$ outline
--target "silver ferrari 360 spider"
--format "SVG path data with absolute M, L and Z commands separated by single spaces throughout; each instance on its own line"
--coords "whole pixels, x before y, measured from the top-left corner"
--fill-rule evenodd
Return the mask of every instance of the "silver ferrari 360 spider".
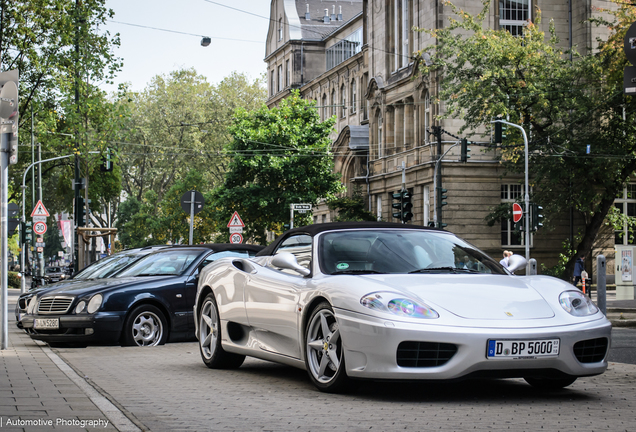
M 561 280 L 545 276 L 516 276 L 512 272 L 525 266 L 526 258 L 512 255 L 510 268 L 506 269 L 478 249 L 449 232 L 419 226 L 368 222 L 319 224 L 293 229 L 285 233 L 253 258 L 223 258 L 205 267 L 201 274 L 194 308 L 196 332 L 203 361 L 209 368 L 237 368 L 249 356 L 303 368 L 318 389 L 328 392 L 345 391 L 351 379 L 438 380 L 480 377 L 523 378 L 531 385 L 546 389 L 558 389 L 571 384 L 579 377 L 598 375 L 606 370 L 612 325 L 593 303 L 575 287 Z

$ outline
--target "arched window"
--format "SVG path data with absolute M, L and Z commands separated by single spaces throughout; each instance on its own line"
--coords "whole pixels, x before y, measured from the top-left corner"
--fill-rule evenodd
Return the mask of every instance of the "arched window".
M 424 143 L 429 142 L 428 133 L 430 126 L 430 116 L 431 112 L 430 99 L 430 95 L 427 91 L 424 98 L 424 108 L 423 112 L 424 118 L 423 117 Z
M 282 18 L 279 18 L 278 38 L 278 41 L 281 41 L 283 38 L 283 27 Z
M 340 90 L 341 94 L 341 106 L 342 104 L 341 117 L 345 119 L 347 112 L 346 95 L 346 91 L 345 86 L 343 83 Z
M 332 116 L 336 115 L 336 94 L 335 89 L 332 89 L 330 103 L 331 108 L 330 113 L 331 117 Z
M 324 121 L 326 120 L 328 116 L 327 103 L 327 98 L 326 94 L 323 94 L 322 99 L 322 121 Z
M 355 78 L 351 80 L 350 90 L 351 112 L 352 114 L 356 112 L 357 110 L 357 101 L 356 86 L 356 82 Z

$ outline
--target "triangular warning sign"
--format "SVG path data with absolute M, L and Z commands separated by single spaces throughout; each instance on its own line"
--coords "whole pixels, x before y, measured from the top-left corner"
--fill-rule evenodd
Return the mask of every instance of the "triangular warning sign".
M 31 217 L 38 216 L 44 216 L 49 217 L 50 215 L 49 213 L 43 204 L 41 200 L 39 200 L 33 210 L 31 214 Z
M 228 224 L 227 227 L 243 227 L 245 226 L 238 213 L 238 212 L 235 211 Z

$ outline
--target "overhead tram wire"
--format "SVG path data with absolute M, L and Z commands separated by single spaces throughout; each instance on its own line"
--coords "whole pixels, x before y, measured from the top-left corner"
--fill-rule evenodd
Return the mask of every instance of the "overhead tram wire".
M 223 40 L 244 42 L 257 43 L 266 43 L 262 41 L 245 40 L 241 39 L 228 38 L 222 37 L 216 37 L 203 35 L 191 33 L 179 31 L 166 29 L 155 27 L 137 24 L 129 23 L 113 20 L 109 20 L 110 22 L 125 25 L 149 29 L 171 33 L 191 36 L 202 37 L 208 37 L 212 39 L 218 39 Z

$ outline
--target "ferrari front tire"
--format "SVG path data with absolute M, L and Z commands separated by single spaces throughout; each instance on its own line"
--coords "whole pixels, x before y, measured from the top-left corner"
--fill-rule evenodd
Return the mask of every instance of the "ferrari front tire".
M 339 393 L 345 391 L 349 383 L 349 379 L 346 373 L 343 344 L 338 324 L 330 304 L 322 301 L 312 312 L 305 330 L 305 342 L 306 346 L 305 359 L 306 368 L 313 384 L 321 391 L 331 393 Z
M 216 301 L 213 294 L 209 293 L 205 298 L 199 314 L 199 332 L 198 337 L 201 356 L 203 361 L 208 368 L 217 369 L 232 369 L 240 367 L 244 361 L 245 356 L 226 352 L 222 347 L 221 342 L 221 335 L 220 318 Z

